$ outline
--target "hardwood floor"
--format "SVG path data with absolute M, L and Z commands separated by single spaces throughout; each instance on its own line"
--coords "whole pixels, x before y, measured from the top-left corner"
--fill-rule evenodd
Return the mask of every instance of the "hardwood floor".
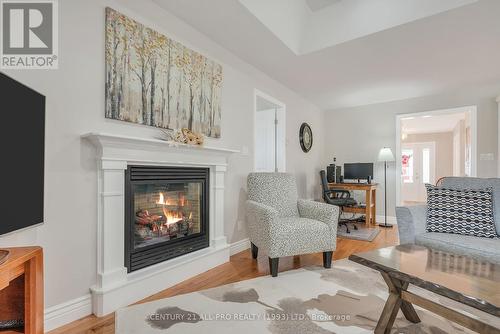
M 226 284 L 249 279 L 269 274 L 268 259 L 265 254 L 259 255 L 257 261 L 252 260 L 250 248 L 231 257 L 230 262 L 226 263 L 171 287 L 139 302 L 141 303 L 210 288 Z M 337 248 L 333 255 L 335 260 L 346 258 L 353 253 L 367 251 L 397 244 L 398 240 L 397 226 L 387 229 L 381 228 L 379 235 L 371 242 L 343 239 L 337 239 Z M 81 334 L 86 333 L 109 334 L 114 333 L 114 314 L 99 318 L 92 315 L 76 321 L 52 331 L 48 334 Z M 279 272 L 311 265 L 322 265 L 322 253 L 283 258 L 279 261 Z

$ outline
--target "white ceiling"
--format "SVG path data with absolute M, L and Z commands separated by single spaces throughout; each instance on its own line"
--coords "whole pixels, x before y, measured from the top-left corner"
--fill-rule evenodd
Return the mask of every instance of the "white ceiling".
M 298 55 L 259 19 L 237 0 L 152 0 L 159 5 L 182 19 L 236 55 L 287 86 L 323 109 L 333 109 L 399 100 L 448 92 L 461 88 L 500 81 L 500 0 L 484 0 L 374 33 L 310 53 Z M 299 46 L 296 36 L 303 22 L 301 3 L 294 0 L 295 6 L 288 6 L 284 12 L 273 10 L 267 12 L 269 16 L 277 15 L 276 20 L 287 20 L 295 22 L 289 33 L 289 44 L 295 42 Z M 336 3 L 317 13 L 325 13 L 337 6 L 357 0 L 349 0 Z M 261 12 L 266 13 L 266 5 L 259 0 L 251 0 L 262 4 Z M 279 7 L 280 0 L 264 0 Z
M 361 0 L 337 1 L 322 1 L 314 3 L 315 8 L 321 7 L 321 10 L 311 11 L 311 1 L 305 0 L 238 0 L 251 13 L 297 55 L 302 55 L 317 51 L 372 34 L 420 19 L 476 2 L 477 0 Z
M 336 3 L 343 0 L 306 0 L 306 2 L 311 11 L 318 11 Z
M 402 133 L 410 134 L 427 133 L 436 133 L 449 132 L 453 131 L 458 122 L 466 119 L 466 115 L 465 111 L 460 113 L 457 113 L 441 115 L 425 116 L 412 117 L 405 119 L 401 120 Z

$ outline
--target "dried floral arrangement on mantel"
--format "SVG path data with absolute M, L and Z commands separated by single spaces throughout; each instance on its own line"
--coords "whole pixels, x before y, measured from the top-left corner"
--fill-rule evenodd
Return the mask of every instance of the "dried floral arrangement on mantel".
M 201 146 L 204 142 L 204 138 L 203 134 L 195 133 L 190 130 L 186 128 L 175 130 L 162 130 L 162 135 L 160 139 L 168 142 L 174 144 L 184 144 Z

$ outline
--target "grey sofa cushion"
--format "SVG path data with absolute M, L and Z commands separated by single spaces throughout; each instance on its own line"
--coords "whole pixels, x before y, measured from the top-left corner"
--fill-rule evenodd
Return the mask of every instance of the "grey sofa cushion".
M 415 243 L 425 246 L 435 248 L 439 250 L 450 252 L 496 263 L 500 263 L 500 239 L 479 238 L 479 237 L 433 232 L 428 233 L 417 234 L 415 238 Z
M 396 213 L 398 228 L 400 243 L 402 244 L 415 243 L 415 235 L 426 233 L 426 229 L 427 205 L 417 205 L 419 206 L 396 207 Z
M 500 178 L 486 178 L 464 177 L 447 177 L 443 179 L 441 184 L 443 187 L 455 189 L 478 189 L 493 188 L 493 200 L 494 218 L 496 227 L 496 231 L 497 235 L 500 235 Z
M 277 210 L 280 217 L 298 217 L 299 215 L 297 204 L 298 198 L 297 188 L 294 175 L 284 173 L 250 173 L 247 180 L 248 194 L 248 199 L 272 207 Z

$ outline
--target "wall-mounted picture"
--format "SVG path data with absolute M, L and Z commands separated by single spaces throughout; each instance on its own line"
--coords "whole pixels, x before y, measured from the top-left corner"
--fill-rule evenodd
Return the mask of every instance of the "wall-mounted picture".
M 110 8 L 106 8 L 106 99 L 105 114 L 106 118 L 125 121 L 167 129 L 187 128 L 194 132 L 210 137 L 220 138 L 221 104 L 222 66 L 198 53 L 169 38 Z

